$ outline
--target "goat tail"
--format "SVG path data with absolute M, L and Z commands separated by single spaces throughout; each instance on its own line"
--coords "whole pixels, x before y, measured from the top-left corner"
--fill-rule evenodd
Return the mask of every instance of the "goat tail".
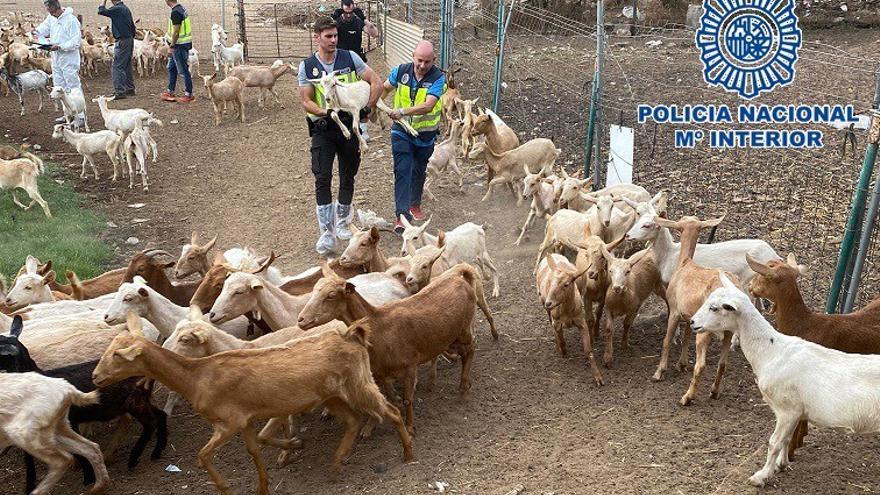
M 95 405 L 100 403 L 100 390 L 95 390 L 95 391 L 84 393 L 76 391 L 71 394 L 71 401 L 73 405 L 81 407 Z
M 33 154 L 22 150 L 20 153 L 22 157 L 26 158 L 32 162 L 33 162 L 35 166 L 37 171 L 37 175 L 44 173 L 44 163 L 40 158 Z
M 71 294 L 74 300 L 84 300 L 85 296 L 82 284 L 75 272 L 68 270 L 66 272 L 66 276 L 70 284 L 71 288 Z

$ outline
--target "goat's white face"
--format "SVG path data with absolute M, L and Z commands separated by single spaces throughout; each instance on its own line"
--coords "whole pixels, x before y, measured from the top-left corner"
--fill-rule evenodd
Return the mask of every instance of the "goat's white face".
M 546 287 L 545 292 L 541 294 L 542 300 L 545 310 L 549 311 L 557 307 L 571 298 L 572 292 L 576 289 L 575 284 L 578 274 L 568 266 L 563 267 L 554 261 L 553 254 L 543 260 L 539 271 L 544 270 L 548 281 Z
M 55 99 L 61 99 L 65 93 L 64 94 L 64 89 L 60 86 L 54 86 L 51 91 L 50 94 L 50 98 Z
M 639 241 L 650 241 L 654 240 L 659 232 L 660 228 L 655 221 L 658 215 L 656 210 L 650 201 L 645 203 L 640 203 L 636 209 L 636 213 L 638 217 L 635 222 L 626 235 L 626 240 Z
M 123 283 L 118 290 L 113 300 L 104 315 L 103 320 L 109 325 L 125 324 L 128 312 L 133 312 L 144 318 L 148 314 L 149 298 L 149 293 L 142 278 L 138 276 L 135 283 Z
M 408 289 L 414 292 L 418 291 L 425 287 L 430 281 L 434 263 L 440 258 L 445 250 L 445 245 L 441 248 L 434 246 L 424 246 L 416 250 L 410 262 L 410 269 L 406 277 L 405 283 Z
M 53 131 L 52 138 L 57 139 L 59 139 L 63 137 L 63 131 L 64 125 L 62 124 L 56 124 L 54 127 Z
M 584 188 L 589 184 L 590 180 L 586 179 L 582 180 L 574 177 L 568 177 L 563 180 L 562 186 L 562 190 L 559 202 L 566 203 L 573 201 Z
M 616 258 L 608 265 L 608 270 L 610 281 L 610 286 L 613 292 L 617 294 L 625 293 L 627 286 L 627 281 L 632 269 L 631 260 Z
M 708 332 L 719 334 L 726 332 L 736 332 L 739 327 L 739 321 L 742 311 L 748 304 L 752 304 L 747 296 L 741 291 L 724 275 L 720 273 L 722 287 L 713 291 L 689 322 L 695 333 Z
M 345 309 L 347 296 L 355 290 L 354 285 L 337 276 L 327 276 L 323 277 L 315 285 L 310 298 L 299 314 L 297 325 L 305 331 L 328 322 L 341 316 Z
M 609 227 L 614 208 L 614 201 L 610 197 L 602 195 L 598 199 L 596 205 L 598 212 L 598 218 L 604 227 Z
M 542 176 L 539 174 L 534 174 L 528 173 L 523 180 L 523 198 L 526 199 L 530 198 L 538 192 L 542 183 Z
M 587 266 L 586 275 L 590 280 L 597 280 L 601 274 L 606 271 L 607 261 L 610 256 L 605 248 L 605 244 L 599 237 L 593 236 L 587 240 L 586 244 L 578 247 L 578 257 L 584 256 Z
M 402 235 L 402 239 L 401 256 L 405 256 L 414 254 L 410 249 L 410 245 L 415 246 L 416 248 L 424 244 L 422 237 L 427 228 L 430 223 L 430 219 L 420 226 L 411 225 L 404 217 L 402 221 L 404 225 L 405 229 Z
M 346 267 L 365 265 L 371 261 L 375 253 L 375 247 L 379 240 L 379 235 L 378 230 L 372 228 L 368 230 L 359 230 L 351 224 L 352 230 L 352 235 L 346 248 L 339 258 L 339 262 L 341 266 Z
M 51 302 L 53 299 L 48 283 L 47 277 L 34 273 L 25 273 L 20 275 L 6 297 L 6 301 L 11 309 L 19 309 L 29 305 L 45 302 Z
M 241 272 L 234 272 L 229 274 L 224 283 L 223 289 L 211 309 L 209 316 L 211 323 L 220 324 L 251 311 L 257 311 L 258 305 L 258 293 L 264 289 L 264 283 L 257 275 Z

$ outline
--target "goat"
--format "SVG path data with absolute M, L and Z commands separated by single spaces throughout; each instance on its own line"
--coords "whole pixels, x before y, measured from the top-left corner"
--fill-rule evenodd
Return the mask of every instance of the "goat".
M 484 156 L 488 168 L 492 170 L 490 174 L 493 178 L 489 181 L 487 191 L 481 201 L 485 201 L 490 198 L 495 184 L 507 184 L 514 195 L 518 206 L 522 201 L 522 197 L 514 192 L 513 186 L 516 180 L 523 178 L 524 165 L 532 172 L 536 173 L 543 169 L 552 169 L 555 161 L 561 152 L 550 139 L 535 138 L 512 150 L 502 152 L 498 152 L 492 149 L 488 142 L 475 144 L 468 155 L 472 160 Z
M 199 461 L 221 493 L 230 493 L 230 485 L 211 464 L 215 450 L 239 432 L 259 474 L 257 495 L 269 495 L 268 476 L 260 458 L 259 443 L 253 424 L 258 419 L 281 417 L 308 411 L 321 403 L 346 424 L 345 434 L 334 456 L 334 466 L 338 470 L 350 451 L 361 422 L 361 414 L 388 420 L 396 426 L 403 449 L 405 462 L 412 459 L 411 439 L 396 408 L 383 397 L 370 374 L 370 361 L 367 350 L 370 340 L 370 330 L 364 325 L 353 325 L 345 333 L 330 331 L 280 347 L 229 351 L 198 359 L 182 357 L 147 341 L 140 336 L 138 317 L 129 315 L 131 334 L 118 335 L 94 370 L 93 380 L 96 385 L 102 386 L 134 376 L 142 376 L 159 381 L 188 400 L 195 411 L 212 423 L 215 433 L 198 454 Z M 301 367 L 304 359 L 313 364 Z M 296 394 L 285 393 L 296 389 Z
M 35 372 L 21 373 L 0 373 L 0 452 L 11 446 L 16 446 L 48 465 L 49 472 L 31 493 L 37 495 L 45 495 L 60 481 L 71 462 L 71 454 L 79 455 L 88 460 L 97 479 L 88 493 L 95 494 L 103 492 L 109 483 L 109 477 L 99 446 L 73 431 L 66 417 L 71 406 L 90 406 L 99 403 L 99 392 L 82 393 L 64 379 L 47 377 Z
M 462 369 L 459 390 L 463 395 L 470 387 L 469 374 L 475 347 L 472 332 L 473 319 L 476 306 L 480 307 L 489 322 L 493 335 L 497 339 L 494 322 L 483 297 L 481 278 L 472 266 L 461 264 L 452 268 L 424 289 L 408 298 L 376 307 L 366 301 L 356 290 L 355 286 L 325 268 L 326 277 L 318 282 L 309 301 L 300 314 L 297 323 L 300 328 L 309 329 L 338 318 L 347 323 L 356 321 L 373 329 L 369 362 L 374 377 L 382 384 L 388 378 L 400 378 L 403 383 L 406 425 L 410 432 L 414 432 L 414 394 L 417 366 L 432 360 L 441 353 L 451 348 L 461 357 Z M 369 425 L 364 434 L 369 434 Z
M 285 106 L 274 91 L 274 85 L 280 77 L 288 72 L 293 67 L 289 64 L 284 64 L 281 60 L 277 60 L 270 67 L 260 66 L 239 66 L 234 68 L 227 74 L 227 78 L 232 77 L 238 78 L 243 83 L 245 87 L 254 87 L 259 88 L 258 104 L 260 108 L 264 108 L 264 99 L 266 91 L 270 93 L 283 110 Z
M 684 322 L 681 353 L 678 365 L 679 372 L 686 369 L 689 348 L 691 327 L 687 324 L 713 290 L 721 286 L 719 276 L 724 272 L 716 268 L 707 268 L 693 260 L 700 229 L 716 226 L 723 220 L 724 216 L 710 220 L 703 221 L 695 217 L 684 217 L 677 222 L 657 217 L 655 221 L 659 227 L 675 229 L 681 233 L 681 244 L 675 271 L 667 284 L 666 297 L 669 309 L 666 333 L 664 337 L 660 363 L 652 378 L 655 382 L 661 380 L 667 365 L 669 350 L 675 330 L 679 326 L 680 322 Z M 713 335 L 705 333 L 699 333 L 696 340 L 696 361 L 690 386 L 679 402 L 684 406 L 689 405 L 696 395 L 696 390 L 705 367 L 707 349 Z M 720 394 L 721 379 L 726 368 L 727 358 L 731 346 L 732 332 L 725 332 L 723 336 L 718 367 L 712 388 L 711 397 L 716 400 Z M 739 282 L 734 275 L 730 274 L 733 278 Z
M 44 171 L 44 165 L 41 159 L 30 153 L 22 151 L 22 158 L 10 160 L 0 160 L 0 189 L 12 189 L 13 202 L 25 210 L 29 210 L 35 202 L 39 204 L 47 218 L 53 217 L 48 204 L 42 197 L 38 189 L 37 179 Z M 15 194 L 15 188 L 24 189 L 32 201 L 26 206 L 19 202 Z
M 880 299 L 876 299 L 860 310 L 846 314 L 826 314 L 813 312 L 807 307 L 799 290 L 797 280 L 804 270 L 803 266 L 798 264 L 794 255 L 790 254 L 785 262 L 778 260 L 771 260 L 764 265 L 746 254 L 746 259 L 749 265 L 757 274 L 750 282 L 749 291 L 755 297 L 763 298 L 771 301 L 777 329 L 784 334 L 795 336 L 831 349 L 857 354 L 880 354 Z M 793 457 L 795 450 L 802 445 L 808 430 L 808 423 L 803 419 L 799 424 L 790 444 L 788 452 L 789 458 Z
M 39 99 L 38 113 L 42 111 L 43 101 L 43 92 L 49 97 L 48 83 L 50 76 L 41 70 L 34 70 L 12 76 L 5 68 L 0 68 L 0 76 L 11 90 L 17 95 L 20 106 L 20 116 L 25 116 L 24 98 L 24 94 L 31 92 L 36 92 Z
M 147 154 L 152 150 L 152 161 L 155 163 L 157 159 L 157 144 L 150 134 L 149 128 L 144 126 L 142 121 L 137 120 L 132 130 L 125 136 L 122 147 L 125 150 L 126 162 L 128 168 L 130 181 L 129 188 L 132 189 L 134 185 L 134 178 L 135 172 L 133 167 L 132 158 L 136 158 L 138 165 L 137 169 L 141 175 L 142 187 L 144 192 L 148 191 L 148 176 L 146 166 Z
M 6 295 L 6 299 L 5 303 L 9 309 L 16 310 L 34 304 L 52 302 L 56 302 L 56 297 L 50 287 L 50 285 L 55 279 L 55 271 L 50 271 L 44 275 L 37 273 L 37 259 L 29 255 L 26 260 L 26 272 L 17 277 L 12 287 Z
M 660 279 L 660 275 L 655 262 L 653 252 L 649 250 L 643 250 L 634 254 L 628 259 L 612 257 L 607 269 L 609 282 L 604 301 L 605 318 L 604 323 L 604 330 L 605 352 L 603 358 L 604 365 L 610 368 L 613 360 L 613 341 L 615 321 L 618 317 L 623 317 L 623 331 L 621 339 L 622 349 L 628 348 L 629 331 L 635 318 L 644 302 L 652 293 L 666 301 L 666 295 L 665 288 Z
M 533 175 L 526 165 L 523 165 L 523 170 L 525 174 L 523 180 L 523 190 L 522 195 L 524 199 L 532 198 L 529 213 L 514 246 L 520 245 L 526 231 L 531 225 L 535 218 L 539 216 L 547 221 L 556 210 L 556 205 L 554 199 L 555 193 L 558 188 L 557 184 L 561 184 L 561 179 L 553 175 L 547 175 L 547 169 L 544 169 Z
M 135 254 L 130 261 L 123 278 L 123 282 L 134 282 L 134 277 L 140 275 L 150 287 L 179 306 L 188 306 L 201 281 L 186 282 L 177 284 L 172 283 L 165 273 L 165 269 L 174 266 L 174 262 L 163 262 L 157 259 L 158 256 L 174 257 L 165 250 L 151 249 Z
M 166 414 L 150 404 L 151 392 L 136 385 L 137 378 L 132 378 L 99 390 L 101 399 L 99 404 L 85 407 L 72 406 L 68 416 L 73 430 L 78 431 L 78 424 L 96 421 L 107 422 L 128 413 L 142 424 L 143 431 L 131 452 L 128 461 L 128 466 L 130 470 L 136 466 L 143 451 L 152 436 L 153 431 L 157 431 L 157 442 L 150 459 L 159 459 L 167 441 Z M 62 378 L 83 392 L 91 392 L 97 389 L 90 378 L 98 361 L 94 361 L 43 371 L 30 356 L 27 347 L 18 340 L 22 327 L 20 316 L 14 323 L 9 337 L 0 336 L 0 369 L 9 372 L 35 372 L 54 378 Z M 33 459 L 26 456 L 26 463 L 28 470 L 28 486 L 33 488 Z M 115 437 L 106 453 L 108 457 L 115 448 L 119 438 Z
M 470 131 L 470 136 L 473 137 L 480 135 L 486 135 L 486 145 L 497 153 L 503 153 L 514 149 L 520 146 L 520 140 L 514 131 L 501 120 L 495 113 L 490 110 L 486 110 L 484 114 L 483 109 L 478 109 L 478 115 L 474 116 Z M 491 169 L 487 178 L 488 182 L 493 179 Z
M 437 144 L 428 162 L 426 171 L 428 177 L 424 185 L 424 192 L 427 197 L 433 200 L 437 199 L 430 190 L 430 186 L 440 177 L 441 172 L 445 172 L 447 168 L 451 168 L 458 176 L 459 180 L 459 192 L 463 191 L 463 174 L 457 163 L 456 155 L 457 151 L 456 140 L 461 136 L 462 124 L 459 120 L 451 121 L 449 137 Z
M 580 330 L 584 352 L 590 366 L 594 382 L 598 385 L 604 385 L 603 378 L 597 366 L 592 350 L 591 331 L 588 327 L 585 317 L 585 312 L 591 312 L 591 308 L 586 308 L 577 282 L 586 274 L 587 269 L 579 270 L 561 255 L 551 254 L 540 262 L 536 276 L 536 284 L 543 308 L 547 311 L 551 323 L 554 329 L 557 350 L 562 357 L 567 357 L 566 345 L 563 330 L 574 325 Z
M 223 28 L 219 25 L 213 24 L 211 28 L 212 40 L 212 47 L 211 49 L 214 66 L 214 73 L 219 72 L 221 64 L 228 76 L 229 71 L 229 67 L 234 67 L 236 63 L 240 65 L 244 63 L 244 52 L 242 43 L 237 43 L 227 48 L 223 43 L 227 38 L 227 34 Z
M 145 126 L 149 126 L 155 124 L 161 127 L 163 125 L 161 120 L 155 118 L 152 113 L 140 108 L 124 109 L 111 109 L 107 106 L 107 102 L 114 100 L 103 95 L 99 95 L 91 101 L 98 104 L 106 127 L 109 130 L 126 135 L 134 130 L 137 122 L 139 121 Z
M 308 79 L 309 84 L 322 85 L 329 115 L 339 127 L 345 138 L 350 139 L 351 133 L 339 118 L 338 112 L 343 111 L 355 117 L 359 116 L 360 110 L 368 106 L 370 93 L 370 83 L 363 81 L 359 81 L 352 83 L 343 83 L 336 78 L 336 71 L 316 79 Z M 362 136 L 358 125 L 352 125 L 359 142 L 361 153 L 368 151 L 368 145 Z M 418 132 L 403 118 L 397 121 L 411 136 L 418 136 Z M 376 108 L 389 115 L 393 111 L 380 98 L 376 104 Z
M 698 334 L 736 334 L 744 355 L 752 367 L 762 396 L 774 412 L 776 424 L 769 442 L 767 458 L 763 467 L 749 478 L 749 483 L 755 486 L 762 486 L 777 472 L 789 464 L 788 449 L 794 432 L 800 420 L 806 420 L 819 426 L 845 428 L 858 433 L 880 433 L 880 386 L 877 382 L 880 375 L 880 356 L 872 355 L 849 354 L 778 332 L 764 318 L 742 290 L 723 274 L 720 277 L 721 286 L 713 291 L 692 318 L 690 324 Z
M 82 115 L 83 123 L 86 132 L 90 132 L 89 128 L 85 98 L 81 88 L 72 88 L 69 92 L 60 86 L 54 86 L 49 95 L 51 99 L 61 101 L 65 116 L 68 125 L 72 125 L 78 133 L 80 129 L 79 116 Z
M 241 96 L 245 86 L 241 79 L 231 77 L 219 82 L 215 82 L 217 72 L 209 76 L 202 76 L 206 90 L 213 104 L 215 120 L 215 125 L 219 126 L 221 122 L 221 115 L 226 112 L 228 102 L 232 102 L 237 110 L 239 120 L 245 123 L 244 108 Z
M 482 226 L 471 222 L 467 222 L 445 233 L 446 250 L 445 255 L 451 267 L 459 263 L 466 263 L 476 266 L 485 278 L 491 278 L 493 286 L 492 297 L 498 297 L 500 293 L 500 286 L 496 268 L 486 246 L 486 235 Z M 418 248 L 428 244 L 437 245 L 439 237 L 426 233 L 430 219 L 420 226 L 414 226 L 401 214 L 400 219 L 405 228 L 402 239 L 401 255 L 413 254 L 408 250 L 412 247 Z
M 107 154 L 113 166 L 112 182 L 117 179 L 117 173 L 118 159 L 123 141 L 122 137 L 115 132 L 106 130 L 97 131 L 93 133 L 87 134 L 72 130 L 66 124 L 56 124 L 52 136 L 56 139 L 62 139 L 74 147 L 83 158 L 80 178 L 86 177 L 86 164 L 89 163 L 96 179 L 100 179 L 94 160 L 94 155 L 103 152 Z

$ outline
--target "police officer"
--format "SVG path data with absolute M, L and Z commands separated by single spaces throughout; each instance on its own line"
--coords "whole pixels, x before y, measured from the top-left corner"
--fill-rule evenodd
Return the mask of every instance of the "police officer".
M 325 74 L 336 73 L 335 77 L 343 82 L 354 82 L 362 79 L 370 83 L 371 89 L 367 112 L 374 107 L 382 92 L 382 85 L 379 76 L 354 52 L 337 48 L 338 33 L 335 21 L 328 16 L 315 21 L 314 36 L 318 50 L 300 64 L 298 73 L 300 101 L 307 114 L 307 122 L 311 139 L 312 171 L 315 177 L 316 212 L 320 234 L 315 249 L 322 257 L 333 253 L 336 248 L 336 238 L 347 241 L 351 236 L 348 226 L 352 217 L 352 200 L 354 192 L 354 180 L 360 164 L 360 151 L 358 139 L 352 131 L 350 139 L 346 139 L 338 126 L 328 115 L 322 87 L 315 81 Z M 337 202 L 333 202 L 331 186 L 334 158 L 338 159 L 339 187 Z M 339 118 L 350 130 L 355 117 L 345 112 L 339 112 Z
M 405 118 L 418 133 L 418 137 L 411 136 L 396 121 L 391 130 L 395 181 L 395 232 L 402 233 L 404 229 L 400 216 L 405 217 L 409 220 L 424 220 L 425 216 L 420 207 L 426 174 L 427 163 L 434 150 L 434 145 L 440 124 L 442 104 L 441 99 L 446 90 L 445 74 L 434 65 L 435 56 L 432 44 L 424 40 L 418 43 L 413 53 L 413 62 L 399 65 L 393 69 L 384 84 L 385 93 L 394 92 L 394 110 L 390 115 L 391 119 L 397 121 Z
M 379 36 L 378 28 L 370 21 L 366 19 L 363 10 L 355 6 L 354 0 L 342 0 L 341 7 L 333 12 L 330 16 L 337 22 L 338 36 L 338 48 L 354 51 L 366 62 L 367 60 L 366 54 L 363 49 L 363 33 L 366 33 L 369 37 L 376 38 Z
M 167 67 L 169 76 L 168 89 L 159 96 L 164 101 L 183 103 L 189 103 L 195 100 L 193 93 L 193 83 L 188 64 L 189 52 L 192 48 L 192 32 L 190 19 L 187 9 L 175 0 L 165 0 L 167 5 L 171 10 L 166 35 L 169 39 L 170 51 Z M 183 78 L 185 91 L 181 97 L 175 97 L 175 91 L 178 74 Z

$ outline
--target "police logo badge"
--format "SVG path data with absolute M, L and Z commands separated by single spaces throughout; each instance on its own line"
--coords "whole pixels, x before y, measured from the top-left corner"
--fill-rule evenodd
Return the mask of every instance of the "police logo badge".
M 409 80 L 409 76 L 408 74 L 404 74 L 401 79 L 401 82 L 404 84 L 408 84 Z
M 317 67 L 313 67 L 312 72 L 313 77 L 317 77 L 319 75 L 318 73 L 318 69 Z
M 773 91 L 777 87 L 783 87 L 793 82 L 798 51 L 802 44 L 802 32 L 798 26 L 798 19 L 794 12 L 794 0 L 703 0 L 704 12 L 694 39 L 701 53 L 704 80 L 711 86 L 719 86 L 730 92 L 738 93 L 742 98 L 750 100 L 765 92 Z

